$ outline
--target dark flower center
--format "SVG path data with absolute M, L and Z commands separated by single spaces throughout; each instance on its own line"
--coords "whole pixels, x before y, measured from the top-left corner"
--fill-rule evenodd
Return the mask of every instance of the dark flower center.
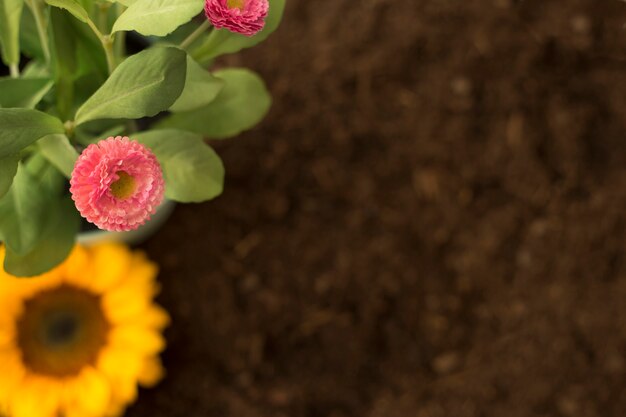
M 32 371 L 41 374 L 60 377 L 78 374 L 84 366 L 95 363 L 99 352 L 106 342 L 109 326 L 100 305 L 100 297 L 89 292 L 72 286 L 64 285 L 38 294 L 27 300 L 24 305 L 23 313 L 17 322 L 18 344 L 22 353 L 24 364 Z

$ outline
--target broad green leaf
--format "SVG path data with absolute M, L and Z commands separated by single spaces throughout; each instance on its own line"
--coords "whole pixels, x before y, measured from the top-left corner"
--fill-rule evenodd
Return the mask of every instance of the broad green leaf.
M 8 108 L 13 107 L 34 108 L 50 89 L 53 83 L 49 78 L 0 78 L 0 107 Z
M 192 55 L 198 62 L 203 63 L 221 55 L 234 53 L 244 49 L 252 47 L 263 41 L 278 28 L 284 12 L 285 4 L 286 0 L 269 0 L 270 7 L 269 12 L 264 29 L 256 35 L 250 37 L 230 32 L 226 29 L 214 30 L 211 33 L 207 34 L 201 44 L 196 49 L 192 50 Z
M 73 76 L 76 70 L 77 64 L 77 58 L 76 54 L 77 46 L 77 37 L 72 28 L 72 18 L 66 10 L 55 8 L 50 9 L 50 18 L 52 29 L 52 53 L 54 57 L 54 74 L 57 100 L 56 105 L 59 115 L 64 120 L 70 119 L 72 114 L 74 98 L 74 83 Z
M 41 61 L 37 60 L 32 60 L 25 66 L 21 74 L 21 78 L 50 78 L 50 72 L 45 63 Z
M 78 67 L 75 76 L 77 78 L 84 76 L 89 76 L 93 77 L 98 85 L 102 85 L 109 75 L 106 56 L 99 40 L 86 26 L 75 21 L 73 24 L 74 30 L 78 39 L 77 45 Z
M 47 135 L 37 142 L 37 143 L 41 152 L 45 158 L 65 175 L 66 178 L 70 178 L 75 164 L 79 155 L 75 148 L 70 143 L 68 138 L 63 134 Z
M 50 195 L 38 178 L 27 170 L 24 165 L 20 164 L 10 189 L 0 201 L 0 232 L 4 239 L 6 246 L 15 252 L 21 254 L 27 253 L 39 242 L 45 223 Z
M 214 150 L 204 143 L 201 136 L 191 133 L 178 130 L 169 129 L 143 132 L 133 136 L 133 138 L 146 145 L 154 152 L 162 167 L 166 183 L 166 197 L 179 202 L 200 202 L 214 198 L 222 193 L 224 180 L 224 167 L 219 157 Z
M 109 74 L 104 51 L 100 40 L 88 26 L 74 19 L 69 18 L 65 20 L 71 25 L 67 29 L 69 36 L 75 37 L 76 52 L 75 50 L 77 66 L 74 79 L 76 79 L 84 75 L 93 75 L 101 85 Z
M 86 24 L 90 19 L 87 11 L 83 8 L 81 4 L 74 0 L 45 0 L 47 4 L 55 7 L 64 9 L 68 11 L 75 17 Z
M 20 59 L 20 53 L 19 36 L 21 15 L 23 10 L 24 0 L 0 0 L 0 51 L 3 62 L 8 65 L 14 64 L 18 64 Z
M 31 9 L 27 7 L 25 7 L 22 13 L 19 34 L 19 40 L 21 49 L 21 53 L 31 58 L 43 61 L 46 59 L 40 42 L 39 34 L 37 29 L 36 22 Z
M 35 177 L 43 188 L 45 192 L 51 196 L 61 196 L 66 190 L 66 180 L 59 170 L 55 168 L 40 152 L 32 154 L 24 163 L 26 170 L 30 175 Z
M 128 58 L 118 66 L 101 88 L 90 97 L 76 113 L 76 123 L 81 124 L 90 120 L 103 119 L 134 119 L 154 115 L 169 108 L 180 95 L 184 87 L 186 72 L 186 55 L 182 50 L 172 47 L 153 47 Z
M 223 87 L 224 81 L 214 76 L 207 70 L 201 66 L 189 56 L 187 56 L 187 72 L 184 90 L 178 99 L 170 109 L 172 112 L 179 112 L 192 110 L 208 104 L 214 100 Z
M 261 78 L 254 73 L 246 69 L 226 69 L 213 73 L 216 77 L 224 80 L 225 85 L 214 101 L 204 107 L 191 111 L 173 114 L 157 124 L 157 128 L 174 128 L 186 130 L 217 139 L 232 137 L 243 131 L 251 128 L 261 121 L 268 111 L 271 104 L 271 98 Z
M 95 10 L 94 10 L 96 7 L 96 3 L 101 3 L 101 1 L 99 0 L 76 0 L 85 11 L 89 14 L 87 15 L 92 16 L 96 15 Z
M 68 11 L 58 8 L 50 8 L 51 35 L 51 48 L 53 59 L 52 69 L 55 82 L 56 108 L 59 117 L 63 120 L 73 120 L 76 108 L 91 96 L 103 83 L 108 75 L 106 59 L 100 43 L 89 27 L 76 19 Z
M 58 119 L 45 113 L 36 110 L 15 108 L 17 109 L 0 109 L 0 159 L 12 155 L 46 135 L 58 133 L 64 133 L 64 127 L 62 122 Z
M 10 155 L 0 160 L 0 199 L 7 193 L 11 186 L 14 177 L 17 171 L 18 164 L 20 159 L 19 155 Z
M 77 130 L 76 128 L 74 139 L 79 143 L 85 146 L 101 141 L 110 137 L 123 136 L 127 129 L 126 124 L 119 124 L 119 120 L 100 120 L 81 125 Z
M 7 272 L 17 277 L 30 277 L 44 273 L 58 265 L 67 258 L 74 245 L 75 237 L 79 230 L 80 218 L 70 197 L 66 196 L 62 198 L 51 201 L 49 205 L 49 213 L 46 220 L 40 241 L 26 253 L 20 254 L 7 247 L 4 267 Z
M 164 36 L 172 32 L 182 25 L 189 21 L 201 12 L 204 4 L 203 0 L 137 0 L 118 18 L 113 27 L 112 33 L 119 31 L 129 31 L 133 30 L 145 36 Z

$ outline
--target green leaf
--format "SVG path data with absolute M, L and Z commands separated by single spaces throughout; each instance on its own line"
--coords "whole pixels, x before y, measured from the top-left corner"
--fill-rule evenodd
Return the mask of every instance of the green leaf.
M 50 72 L 45 63 L 41 61 L 37 60 L 32 60 L 27 64 L 22 71 L 21 76 L 23 78 L 50 78 Z
M 214 100 L 223 87 L 224 81 L 214 76 L 189 56 L 187 58 L 187 72 L 184 90 L 178 99 L 170 109 L 172 112 L 179 112 L 192 110 L 208 104 Z
M 52 81 L 48 78 L 0 78 L 0 107 L 8 108 L 13 107 L 34 108 L 49 90 L 52 86 Z
M 56 104 L 59 115 L 65 120 L 71 119 L 74 96 L 74 83 L 73 76 L 76 70 L 77 64 L 76 49 L 77 51 L 77 37 L 72 28 L 72 18 L 67 11 L 53 7 L 50 11 L 50 20 L 52 28 L 52 50 L 54 57 L 54 75 L 57 100 Z
M 46 135 L 58 133 L 64 133 L 64 127 L 62 122 L 58 119 L 45 113 L 39 111 L 27 109 L 0 109 L 0 159 L 16 153 Z
M 45 56 L 40 41 L 39 34 L 37 29 L 36 22 L 31 9 L 27 7 L 22 12 L 19 34 L 19 40 L 21 49 L 21 53 L 31 58 L 36 59 L 45 60 Z
M 18 164 L 20 159 L 20 155 L 10 155 L 0 160 L 0 199 L 7 193 L 11 186 L 14 177 L 17 171 Z
M 157 128 L 176 128 L 186 130 L 204 135 L 208 137 L 218 139 L 232 137 L 243 131 L 251 128 L 261 121 L 268 111 L 271 104 L 271 98 L 261 78 L 254 73 L 246 69 L 226 69 L 214 73 L 215 76 L 225 81 L 225 86 L 214 101 L 204 107 L 191 111 L 173 114 L 157 124 Z
M 80 126 L 76 129 L 74 138 L 76 142 L 82 145 L 87 146 L 91 144 L 96 143 L 109 137 L 124 136 L 127 129 L 126 124 L 121 124 L 116 120 L 100 120 L 98 121 L 90 122 Z
M 201 136 L 192 133 L 169 129 L 143 132 L 133 136 L 133 138 L 146 145 L 154 152 L 162 167 L 166 183 L 166 198 L 181 202 L 200 202 L 214 198 L 222 193 L 224 180 L 224 167 L 219 157 L 214 150 L 204 143 Z
M 47 4 L 55 7 L 64 9 L 68 11 L 75 17 L 86 24 L 90 20 L 89 16 L 87 12 L 77 1 L 73 0 L 45 0 Z
M 154 47 L 139 53 L 128 58 L 118 66 L 101 88 L 90 97 L 76 113 L 76 124 L 81 124 L 90 120 L 103 119 L 134 119 L 154 115 L 169 108 L 180 95 L 184 87 L 186 72 L 186 55 L 182 50 L 172 47 Z
M 41 152 L 46 159 L 64 174 L 66 178 L 70 178 L 75 164 L 79 155 L 75 148 L 70 143 L 68 138 L 63 134 L 47 135 L 37 142 L 37 143 Z
M 66 18 L 58 23 L 68 27 L 63 28 L 66 33 L 61 41 L 67 36 L 71 36 L 75 40 L 70 44 L 75 45 L 76 50 L 74 52 L 76 64 L 76 71 L 74 75 L 75 79 L 83 75 L 92 74 L 96 74 L 100 85 L 107 78 L 109 74 L 104 51 L 100 39 L 89 26 L 84 24 L 73 18 L 65 11 L 60 9 L 55 9 Z M 84 0 L 85 4 L 91 1 Z M 59 56 L 63 57 L 64 53 Z
M 42 183 L 21 164 L 18 168 L 11 187 L 4 197 L 0 201 L 0 231 L 8 248 L 20 254 L 27 253 L 38 243 L 41 236 L 47 214 L 50 195 Z
M 58 169 L 53 166 L 41 153 L 33 153 L 24 163 L 25 167 L 30 175 L 34 176 L 41 185 L 44 191 L 51 196 L 61 196 L 66 190 L 66 180 Z
M 14 251 L 7 245 L 4 267 L 7 272 L 17 277 L 30 277 L 44 273 L 58 265 L 66 259 L 74 245 L 75 237 L 79 230 L 80 218 L 70 197 L 66 196 L 61 199 L 51 201 L 49 207 L 49 214 L 46 220 L 40 241 L 26 253 L 20 254 Z
M 226 29 L 214 30 L 204 38 L 203 42 L 192 52 L 192 56 L 199 62 L 204 63 L 216 57 L 226 54 L 234 53 L 244 49 L 252 47 L 263 41 L 278 28 L 284 12 L 285 4 L 286 0 L 269 0 L 270 7 L 269 12 L 264 29 L 257 34 L 251 37 L 230 32 Z
M 172 32 L 182 25 L 189 21 L 201 12 L 204 4 L 203 0 L 138 0 L 133 4 L 118 18 L 113 27 L 112 33 L 119 31 L 129 31 L 133 30 L 145 36 L 164 36 Z
M 3 62 L 8 65 L 14 65 L 19 63 L 20 57 L 19 35 L 21 15 L 23 10 L 24 0 L 0 0 L 0 50 Z

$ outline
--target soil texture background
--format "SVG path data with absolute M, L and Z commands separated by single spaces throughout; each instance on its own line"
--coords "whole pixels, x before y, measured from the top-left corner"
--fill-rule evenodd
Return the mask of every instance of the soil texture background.
M 281 29 L 260 46 L 217 63 L 248 66 L 262 74 L 275 100 L 270 115 L 259 127 L 230 141 L 212 142 L 228 169 L 224 195 L 207 204 L 178 206 L 170 222 L 142 248 L 161 265 L 162 293 L 158 299 L 174 317 L 164 358 L 169 377 L 155 389 L 144 391 L 128 416 L 173 417 L 626 417 L 626 28 L 626 3 L 616 0 L 348 0 L 319 1 L 290 0 Z

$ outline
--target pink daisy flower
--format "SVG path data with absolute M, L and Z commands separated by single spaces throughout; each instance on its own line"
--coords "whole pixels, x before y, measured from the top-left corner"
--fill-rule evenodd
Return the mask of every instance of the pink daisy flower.
M 225 28 L 230 31 L 248 36 L 254 35 L 263 29 L 269 8 L 268 0 L 205 0 L 205 14 L 214 27 L 218 29 Z
M 82 153 L 75 164 L 70 181 L 70 192 L 78 210 L 83 217 L 100 228 L 111 231 L 126 231 L 136 229 L 147 221 L 162 201 L 164 193 L 164 182 L 161 168 L 154 154 L 145 146 L 128 138 L 128 137 L 109 138 L 88 146 Z

